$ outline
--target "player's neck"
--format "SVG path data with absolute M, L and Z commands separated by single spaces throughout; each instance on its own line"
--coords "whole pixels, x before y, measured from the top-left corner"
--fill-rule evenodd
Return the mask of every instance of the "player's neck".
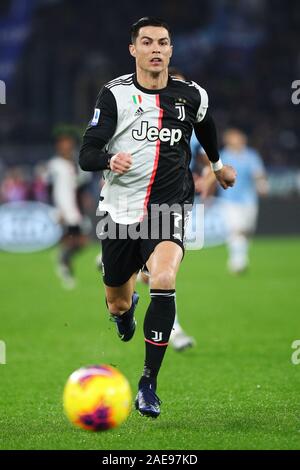
M 73 154 L 65 154 L 61 153 L 59 154 L 60 158 L 61 158 L 65 160 L 71 161 L 72 163 L 73 159 Z
M 166 86 L 167 88 L 168 80 L 168 71 L 167 69 L 161 72 L 155 73 L 145 71 L 141 69 L 137 68 L 136 75 L 138 84 L 144 88 L 151 90 L 159 89 L 158 90 L 165 88 Z
M 238 153 L 236 154 L 243 152 L 244 148 L 243 146 L 231 146 L 229 145 L 228 147 L 229 151 L 233 152 L 234 153 Z

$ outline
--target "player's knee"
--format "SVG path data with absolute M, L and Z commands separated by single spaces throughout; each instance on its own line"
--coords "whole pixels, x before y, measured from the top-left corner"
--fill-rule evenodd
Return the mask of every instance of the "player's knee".
M 126 299 L 119 297 L 121 298 L 107 299 L 107 304 L 109 312 L 116 315 L 121 314 L 129 310 L 131 306 L 131 302 Z
M 174 271 L 169 269 L 166 269 L 154 274 L 151 277 L 151 288 L 158 289 L 162 289 L 166 290 L 175 288 L 176 275 Z

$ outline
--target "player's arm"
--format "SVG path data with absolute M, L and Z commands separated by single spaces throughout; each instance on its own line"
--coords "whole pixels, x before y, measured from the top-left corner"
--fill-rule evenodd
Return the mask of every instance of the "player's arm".
M 269 190 L 269 184 L 265 173 L 259 173 L 255 174 L 255 182 L 257 191 L 260 196 L 265 196 L 268 194 Z
M 254 180 L 257 192 L 260 196 L 265 196 L 268 194 L 269 190 L 269 184 L 267 179 L 265 167 L 262 159 L 258 152 L 254 151 L 252 151 L 251 161 L 250 159 L 252 170 L 252 176 Z
M 201 194 L 202 199 L 206 199 L 207 197 L 211 196 L 215 193 L 216 189 L 216 184 L 217 182 L 215 174 L 212 170 L 211 167 L 210 162 L 206 154 L 207 153 L 202 153 L 201 155 L 203 166 L 203 168 L 201 176 L 202 181 Z
M 105 147 L 113 135 L 115 131 L 117 123 L 117 107 L 115 98 L 111 91 L 105 87 L 103 87 L 98 97 L 95 108 L 94 115 L 87 128 L 83 138 L 83 142 L 80 150 L 79 159 L 79 164 L 82 170 L 87 171 L 92 171 L 111 170 L 119 174 L 127 173 L 132 163 L 132 159 L 131 155 L 125 152 L 120 152 L 115 155 L 106 152 Z
M 194 125 L 194 130 L 197 138 L 207 155 L 216 177 L 221 186 L 225 189 L 234 185 L 236 174 L 235 170 L 229 166 L 223 165 L 219 155 L 218 146 L 216 126 L 212 117 L 208 111 L 208 96 L 206 91 L 198 85 L 194 83 L 200 94 L 200 102 L 196 117 L 196 121 Z
M 197 138 L 202 146 L 211 164 L 211 167 L 214 173 L 216 178 L 222 187 L 226 189 L 234 185 L 236 177 L 236 172 L 231 166 L 223 165 L 219 155 L 218 146 L 217 133 L 215 123 L 211 115 L 207 111 L 204 118 L 200 122 L 196 122 L 194 126 L 195 133 Z

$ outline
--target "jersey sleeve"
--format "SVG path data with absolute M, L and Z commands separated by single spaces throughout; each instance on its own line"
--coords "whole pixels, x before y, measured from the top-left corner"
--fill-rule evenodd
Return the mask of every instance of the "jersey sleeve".
M 200 97 L 200 103 L 197 111 L 196 118 L 195 122 L 197 123 L 201 122 L 204 118 L 206 114 L 208 107 L 208 95 L 205 89 L 200 86 L 196 83 L 192 81 L 193 84 L 197 89 L 199 93 Z
M 115 98 L 111 91 L 104 86 L 98 96 L 95 107 L 93 117 L 89 123 L 84 135 L 82 144 L 79 155 L 79 164 L 82 170 L 87 171 L 99 171 L 109 169 L 110 159 L 112 156 L 105 151 L 106 145 L 114 134 L 117 123 L 117 106 Z
M 84 137 L 91 137 L 96 138 L 106 143 L 110 140 L 114 133 L 116 128 L 117 122 L 117 108 L 116 101 L 114 96 L 110 90 L 104 86 L 98 95 L 94 111 L 93 117 L 90 121 L 86 130 Z
M 265 168 L 262 159 L 258 153 L 259 152 L 253 151 L 252 155 L 251 156 L 251 172 L 253 177 L 257 177 L 261 176 L 265 174 Z

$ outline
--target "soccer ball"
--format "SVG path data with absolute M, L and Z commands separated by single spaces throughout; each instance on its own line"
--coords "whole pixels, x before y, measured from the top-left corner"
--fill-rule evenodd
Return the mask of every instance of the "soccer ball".
M 116 369 L 107 365 L 95 365 L 81 368 L 72 373 L 67 382 L 64 390 L 63 399 L 65 413 L 71 422 L 75 425 L 87 430 L 96 431 L 101 431 L 110 429 L 119 426 L 128 416 L 130 412 L 132 402 L 132 398 L 130 386 L 126 378 Z

